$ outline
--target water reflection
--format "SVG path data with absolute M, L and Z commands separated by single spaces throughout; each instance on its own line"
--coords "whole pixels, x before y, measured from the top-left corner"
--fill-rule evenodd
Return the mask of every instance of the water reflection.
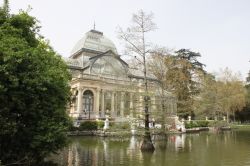
M 68 147 L 64 149 L 57 155 L 51 156 L 50 160 L 55 161 L 59 165 L 76 166 L 89 165 L 93 166 L 100 165 L 141 165 L 155 165 L 184 166 L 195 166 L 225 165 L 230 166 L 237 165 L 241 166 L 250 164 L 250 131 L 236 131 L 232 132 L 217 133 L 213 133 L 205 132 L 197 134 L 191 134 L 169 135 L 168 137 L 161 139 L 155 139 L 154 142 L 156 149 L 154 153 L 141 153 L 140 148 L 142 139 L 140 137 L 122 138 L 110 138 L 88 137 L 71 137 L 72 142 Z
M 179 135 L 173 135 L 169 137 L 169 140 L 173 145 L 174 143 L 175 149 L 177 151 L 184 149 L 185 145 L 185 142 L 186 134 L 181 134 Z

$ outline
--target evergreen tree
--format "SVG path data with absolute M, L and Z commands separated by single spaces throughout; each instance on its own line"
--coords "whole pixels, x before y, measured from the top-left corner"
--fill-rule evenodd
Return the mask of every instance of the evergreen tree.
M 176 50 L 176 54 L 172 59 L 174 60 L 168 61 L 170 60 L 166 60 L 166 65 L 169 65 L 169 61 L 171 68 L 170 66 L 167 73 L 166 81 L 167 83 L 171 88 L 173 92 L 176 96 L 178 100 L 177 105 L 178 115 L 185 118 L 189 115 L 193 115 L 194 107 L 194 101 L 196 96 L 200 93 L 201 83 L 201 78 L 203 78 L 205 73 L 206 73 L 204 69 L 202 68 L 205 66 L 196 59 L 201 56 L 199 53 L 193 52 L 187 49 L 181 49 L 177 51 Z

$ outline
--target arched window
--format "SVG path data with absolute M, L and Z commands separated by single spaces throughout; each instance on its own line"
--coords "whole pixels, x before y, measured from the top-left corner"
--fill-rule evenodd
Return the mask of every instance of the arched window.
M 92 111 L 93 113 L 93 92 L 89 90 L 85 90 L 87 91 L 84 91 L 83 96 L 83 110 L 84 112 L 88 117 L 90 120 L 90 115 Z

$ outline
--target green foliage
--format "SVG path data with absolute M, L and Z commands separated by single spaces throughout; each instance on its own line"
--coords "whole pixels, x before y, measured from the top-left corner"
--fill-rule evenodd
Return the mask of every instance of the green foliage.
M 191 121 L 189 122 L 185 122 L 185 127 L 186 129 L 200 127 L 208 127 L 209 121 Z
M 66 64 L 61 59 L 46 42 L 44 42 L 38 33 L 39 29 L 36 19 L 23 11 L 16 15 L 11 15 L 4 9 L 0 7 L 0 86 L 0 159 L 3 164 L 13 163 L 18 161 L 22 164 L 27 165 L 33 162 L 40 161 L 47 155 L 63 147 L 67 143 L 66 138 L 66 132 L 69 124 L 69 120 L 66 111 L 66 106 L 70 95 L 68 82 L 70 79 Z
M 217 90 L 215 76 L 207 73 L 202 81 L 203 84 L 200 95 L 199 94 L 200 98 L 196 103 L 196 111 L 198 115 L 199 116 L 205 118 L 205 116 L 209 117 L 213 117 L 216 116 L 216 111 L 217 111 L 219 106 L 218 105 L 217 100 L 218 102 Z
M 69 131 L 72 131 L 81 130 L 79 131 L 84 130 L 92 130 L 103 129 L 104 125 L 104 121 L 98 120 L 100 121 L 85 121 L 81 123 L 79 127 L 75 127 L 73 124 L 73 123 L 74 122 L 70 123 Z
M 165 64 L 168 68 L 168 71 L 166 73 L 165 83 L 172 91 L 176 96 L 178 100 L 177 104 L 178 112 L 177 112 L 179 116 L 186 118 L 188 115 L 192 115 L 192 111 L 194 110 L 194 106 L 195 96 L 197 96 L 200 92 L 200 84 L 199 80 L 203 76 L 205 72 L 203 68 L 204 65 L 197 60 L 197 58 L 201 56 L 200 54 L 186 49 L 181 49 L 177 51 L 176 50 L 176 55 L 171 57 L 167 57 L 165 60 Z
M 250 120 L 250 84 L 246 84 L 248 85 L 245 85 L 246 97 L 245 96 L 246 100 L 246 105 L 243 109 L 242 111 L 236 111 L 235 116 L 237 117 L 235 117 L 237 121 L 240 121 L 242 123 L 249 122 Z
M 246 79 L 246 80 L 249 85 L 250 82 L 250 70 Z
M 74 123 L 72 118 L 70 118 L 69 124 L 68 131 L 74 131 L 78 130 L 78 127 L 74 126 Z
M 130 123 L 126 122 L 112 122 L 114 123 L 109 123 L 111 124 L 110 127 L 111 130 L 130 130 L 131 126 L 130 127 Z
M 98 123 L 95 121 L 85 121 L 81 123 L 79 127 L 79 130 L 97 130 L 98 128 Z
M 193 121 L 189 122 L 185 122 L 185 128 L 187 129 L 191 128 L 195 128 L 198 127 L 197 123 Z
M 216 128 L 227 127 L 228 125 L 229 124 L 225 121 L 213 121 L 209 122 L 209 125 L 207 126 L 212 127 L 218 127 Z
M 101 120 L 97 121 L 98 130 L 99 129 L 103 129 L 104 125 L 104 121 L 99 121 Z
M 200 127 L 208 127 L 209 121 L 202 120 L 200 121 L 196 121 L 197 125 Z

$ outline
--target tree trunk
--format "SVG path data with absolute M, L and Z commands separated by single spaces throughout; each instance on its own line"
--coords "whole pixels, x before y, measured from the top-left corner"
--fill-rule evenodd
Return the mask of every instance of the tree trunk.
M 145 96 L 144 98 L 145 104 L 145 111 L 144 109 L 145 113 L 145 131 L 143 139 L 143 142 L 141 146 L 141 151 L 147 151 L 151 152 L 149 151 L 153 152 L 155 149 L 151 139 L 151 137 L 149 129 L 149 115 L 148 108 L 149 96 Z
M 229 123 L 229 112 L 227 110 L 227 123 Z
M 153 153 L 154 149 L 155 149 L 151 139 L 150 131 L 149 130 L 149 114 L 148 107 L 150 99 L 149 95 L 148 94 L 148 87 L 147 76 L 146 59 L 145 43 L 144 38 L 144 32 L 142 32 L 143 51 L 143 60 L 144 74 L 144 78 L 145 88 L 146 96 L 144 97 L 145 105 L 145 132 L 143 142 L 141 146 L 141 151 L 152 151 Z M 142 29 L 144 29 L 143 26 L 144 25 L 142 21 Z

